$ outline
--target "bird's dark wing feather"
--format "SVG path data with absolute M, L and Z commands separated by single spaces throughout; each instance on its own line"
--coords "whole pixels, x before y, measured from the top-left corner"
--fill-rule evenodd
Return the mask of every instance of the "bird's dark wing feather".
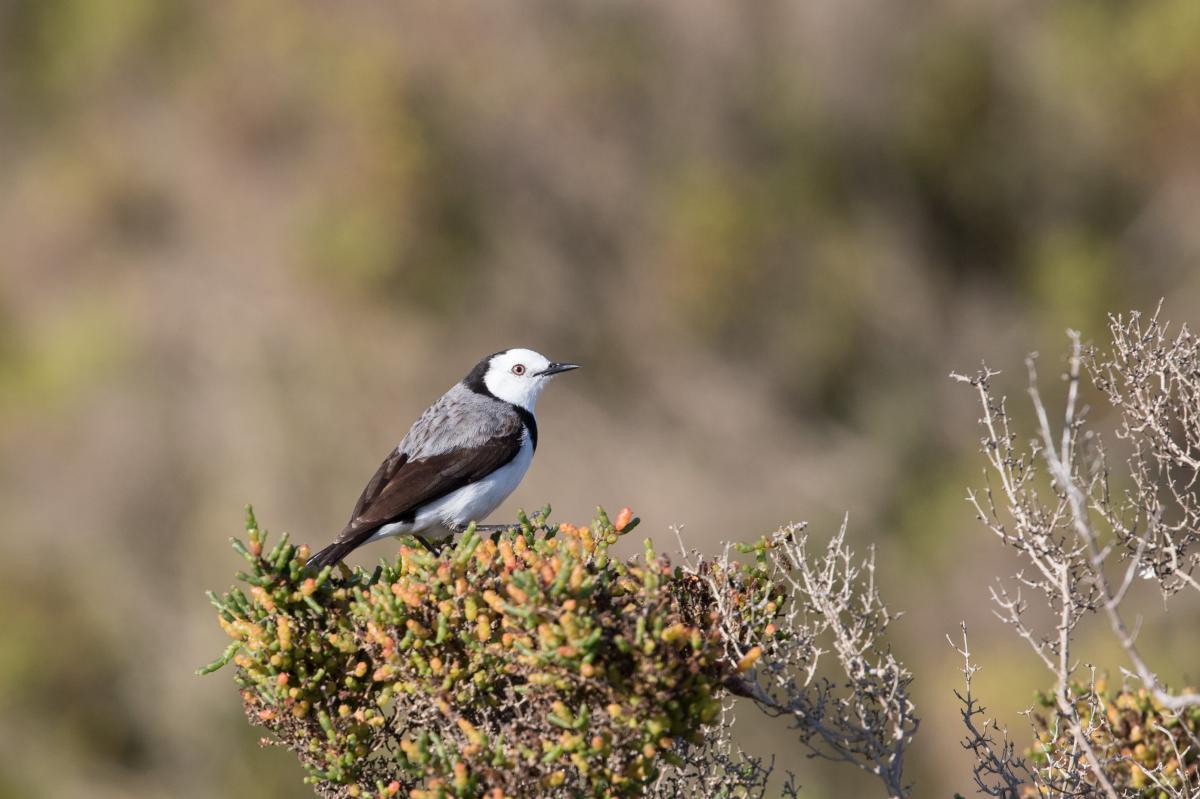
M 351 522 L 359 516 L 377 500 L 384 487 L 390 483 L 408 460 L 409 455 L 394 448 L 382 462 L 373 476 L 363 490 L 355 505 L 351 515 Z
M 475 447 L 455 449 L 417 460 L 409 460 L 406 454 L 395 451 L 385 459 L 361 495 L 350 520 L 332 544 L 310 559 L 309 564 L 319 568 L 340 560 L 368 539 L 376 529 L 391 522 L 412 520 L 418 508 L 484 478 L 516 457 L 521 447 L 523 426 L 518 422 L 508 434 L 494 437 Z
M 453 450 L 419 460 L 409 460 L 382 484 L 375 496 L 358 508 L 342 535 L 361 529 L 371 529 L 412 516 L 419 507 L 441 498 L 456 490 L 487 476 L 516 457 L 521 447 L 522 430 L 519 426 L 509 435 L 493 438 L 476 447 Z

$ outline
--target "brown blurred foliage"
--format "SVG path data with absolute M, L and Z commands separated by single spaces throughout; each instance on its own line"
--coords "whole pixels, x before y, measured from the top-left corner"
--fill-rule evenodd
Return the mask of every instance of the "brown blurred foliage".
M 845 509 L 859 538 L 877 543 L 888 595 L 909 614 L 893 631 L 914 673 L 923 722 L 912 775 L 930 796 L 967 785 L 952 694 L 956 656 L 942 639 L 966 615 L 986 670 L 976 680 L 998 711 L 1015 719 L 1044 676 L 1004 667 L 1020 661 L 987 613 L 983 584 L 997 568 L 961 497 L 976 477 L 974 410 L 944 377 L 953 368 L 1017 366 L 1027 348 L 1057 352 L 1067 325 L 1100 335 L 1106 311 L 1166 303 L 1166 317 L 1195 324 L 1199 284 L 1200 7 L 1190 0 L 944 3 L 538 2 L 508 5 L 149 0 L 7 0 L 0 10 L 0 540 L 0 796 L 306 796 L 295 764 L 280 751 L 257 751 L 224 687 L 192 676 L 218 641 L 202 588 L 224 581 L 242 503 L 251 500 L 299 541 L 323 542 L 340 524 L 363 480 L 418 412 L 486 352 L 521 344 L 588 367 L 543 398 L 538 463 L 500 515 L 552 501 L 560 518 L 587 518 L 596 503 L 635 505 L 656 537 L 676 522 L 702 551 L 802 517 L 831 532 Z M 1196 624 L 1195 609 L 1173 606 L 1168 622 L 1141 632 L 1183 683 L 1196 662 L 1195 642 L 1169 637 Z M 812 796 L 844 796 L 861 783 L 779 750 Z M 768 752 L 777 740 L 766 729 L 743 743 Z

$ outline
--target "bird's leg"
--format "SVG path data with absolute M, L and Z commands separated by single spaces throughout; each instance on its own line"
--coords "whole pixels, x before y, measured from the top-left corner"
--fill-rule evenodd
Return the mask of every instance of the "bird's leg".
M 480 534 L 487 534 L 505 531 L 514 527 L 516 525 L 495 524 L 491 525 L 475 524 L 475 531 Z M 466 531 L 468 525 L 454 524 L 447 524 L 446 527 L 453 533 L 460 534 Z
M 436 556 L 440 554 L 441 547 L 435 548 L 433 544 L 424 538 L 418 535 L 412 535 L 411 537 L 421 544 L 427 551 Z

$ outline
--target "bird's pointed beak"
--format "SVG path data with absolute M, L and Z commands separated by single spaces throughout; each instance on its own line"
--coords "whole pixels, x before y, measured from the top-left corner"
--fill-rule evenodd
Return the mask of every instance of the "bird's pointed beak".
M 581 367 L 577 364 L 567 363 L 552 362 L 549 366 L 540 372 L 538 376 L 549 376 L 579 368 Z

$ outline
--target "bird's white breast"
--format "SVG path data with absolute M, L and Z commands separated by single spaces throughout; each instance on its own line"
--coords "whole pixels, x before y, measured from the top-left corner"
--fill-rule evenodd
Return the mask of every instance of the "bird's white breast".
M 464 526 L 472 521 L 481 522 L 503 502 L 517 487 L 530 466 L 534 450 L 527 429 L 522 434 L 521 445 L 517 455 L 506 464 L 482 479 L 458 489 L 443 497 L 418 508 L 414 523 L 396 523 L 384 525 L 371 536 L 372 540 L 390 536 L 429 531 L 434 539 L 448 535 L 445 526 L 451 524 Z

